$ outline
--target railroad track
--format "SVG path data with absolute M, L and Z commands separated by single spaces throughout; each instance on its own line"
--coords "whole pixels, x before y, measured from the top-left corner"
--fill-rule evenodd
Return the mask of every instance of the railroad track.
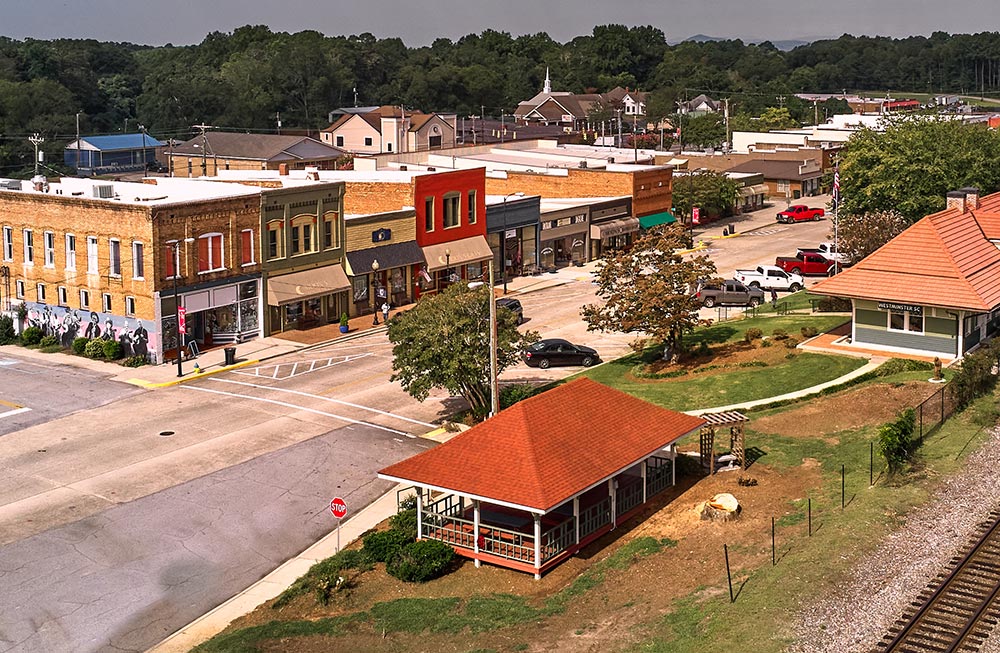
M 978 527 L 976 537 L 950 561 L 949 566 L 928 586 L 895 623 L 873 653 L 976 652 L 1000 618 L 1000 604 L 997 599 L 1000 594 L 1000 511 L 996 510 L 990 513 L 989 519 Z

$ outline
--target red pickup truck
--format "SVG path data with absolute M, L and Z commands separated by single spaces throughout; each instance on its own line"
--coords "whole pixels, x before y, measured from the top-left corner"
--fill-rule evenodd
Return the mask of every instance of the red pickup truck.
M 836 262 L 821 254 L 805 252 L 800 251 L 793 257 L 777 257 L 774 265 L 787 272 L 804 275 L 830 275 L 835 273 L 836 267 Z
M 824 208 L 811 208 L 805 205 L 791 205 L 786 210 L 777 214 L 777 221 L 783 223 L 789 223 L 812 220 L 817 221 L 824 217 L 825 213 Z

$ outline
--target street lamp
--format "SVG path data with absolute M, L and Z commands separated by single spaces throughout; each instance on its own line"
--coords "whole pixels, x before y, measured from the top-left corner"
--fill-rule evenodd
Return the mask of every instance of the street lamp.
M 379 283 L 377 274 L 380 266 L 376 258 L 372 261 L 371 268 L 373 271 L 373 326 L 377 326 L 379 324 L 378 317 L 379 306 L 377 305 L 377 301 L 379 294 Z
M 183 377 L 182 363 L 183 349 L 184 344 L 180 327 L 180 300 L 177 287 L 177 280 L 180 275 L 180 266 L 179 247 L 182 241 L 174 241 L 172 244 L 173 255 L 174 259 L 173 292 L 175 303 L 175 320 L 177 336 L 177 377 Z M 190 237 L 183 239 L 183 243 L 192 243 L 196 240 Z
M 507 194 L 503 199 L 503 230 L 501 240 L 501 271 L 503 283 L 503 294 L 507 295 L 507 276 L 506 272 L 507 266 L 507 211 L 506 207 L 508 198 L 513 197 L 523 197 L 524 193 L 519 191 Z

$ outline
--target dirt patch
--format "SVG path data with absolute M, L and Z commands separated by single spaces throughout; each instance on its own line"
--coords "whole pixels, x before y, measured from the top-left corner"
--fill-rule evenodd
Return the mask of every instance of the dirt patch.
M 886 384 L 872 385 L 845 391 L 818 401 L 812 400 L 792 409 L 773 415 L 753 419 L 751 425 L 754 431 L 813 438 L 845 430 L 883 423 L 892 419 L 903 409 L 915 406 L 941 388 L 926 382 L 915 381 L 902 384 Z
M 789 353 L 797 356 L 799 349 L 785 347 L 786 340 L 774 340 L 772 346 L 762 347 L 759 340 L 754 344 L 741 342 L 712 346 L 708 355 L 691 355 L 679 361 L 670 363 L 659 361 L 646 365 L 642 371 L 642 377 L 630 373 L 627 376 L 630 381 L 659 383 L 691 379 L 691 375 L 708 376 L 729 372 L 742 367 L 766 367 L 784 363 Z M 647 378 L 647 375 L 672 375 L 658 378 Z

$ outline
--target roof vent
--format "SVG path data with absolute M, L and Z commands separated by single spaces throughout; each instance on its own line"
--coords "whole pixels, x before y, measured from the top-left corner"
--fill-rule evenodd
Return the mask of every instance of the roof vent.
M 610 157 L 607 157 L 607 162 L 610 163 L 615 163 L 615 159 L 616 158 L 608 156 Z
M 436 168 L 434 167 L 427 167 L 426 171 L 436 171 Z
M 408 166 L 406 165 L 400 165 L 398 169 L 401 171 L 406 171 L 408 170 Z
M 579 168 L 587 168 L 588 166 L 587 161 L 585 160 L 581 160 L 579 163 Z
M 0 180 L 0 189 L 7 190 L 21 191 L 21 182 L 18 180 Z
M 114 196 L 114 189 L 112 184 L 93 184 L 93 197 L 104 199 L 112 199 Z

